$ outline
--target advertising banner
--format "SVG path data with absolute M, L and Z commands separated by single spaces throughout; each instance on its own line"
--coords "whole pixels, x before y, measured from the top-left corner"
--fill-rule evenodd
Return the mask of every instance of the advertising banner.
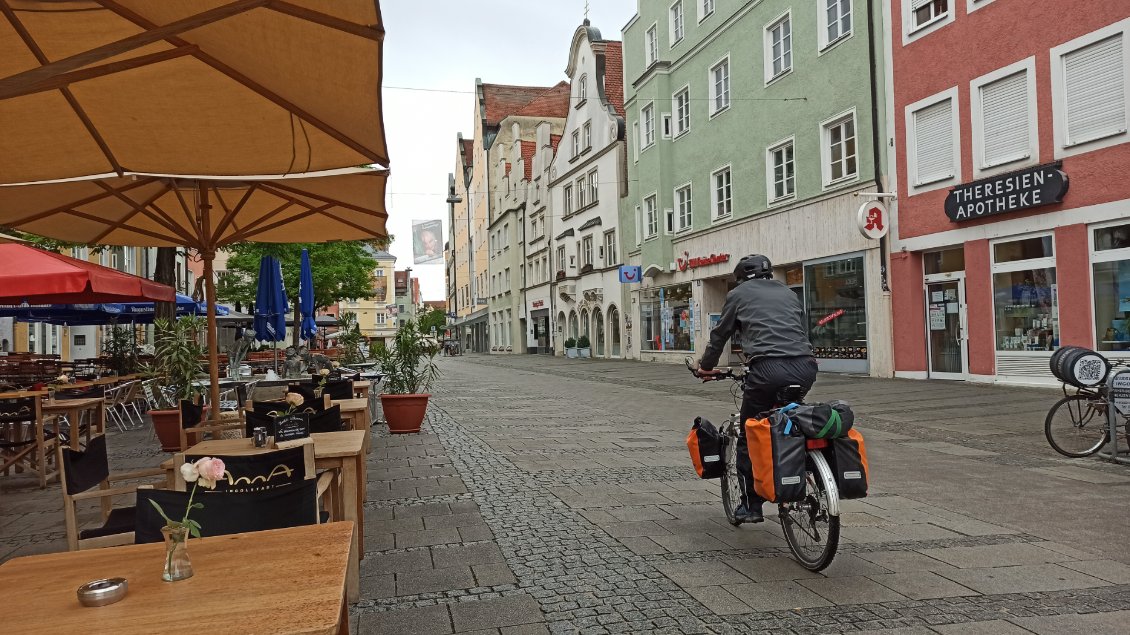
M 443 263 L 443 244 L 442 221 L 434 220 L 412 220 L 413 253 L 414 265 Z

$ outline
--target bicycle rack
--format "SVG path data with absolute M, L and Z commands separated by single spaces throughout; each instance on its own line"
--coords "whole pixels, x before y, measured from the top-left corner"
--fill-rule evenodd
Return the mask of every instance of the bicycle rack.
M 1109 428 L 1109 441 L 1107 450 L 1098 452 L 1097 455 L 1120 464 L 1130 465 L 1130 456 L 1126 456 L 1130 451 L 1119 452 L 1119 438 L 1120 418 L 1130 416 L 1130 370 L 1122 370 L 1117 372 L 1112 372 L 1107 379 L 1107 421 Z

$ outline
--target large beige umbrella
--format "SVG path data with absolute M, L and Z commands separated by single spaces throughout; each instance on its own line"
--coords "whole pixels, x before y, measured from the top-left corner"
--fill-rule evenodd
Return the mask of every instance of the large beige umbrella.
M 387 171 L 370 170 L 317 176 L 255 180 L 201 180 L 135 175 L 131 176 L 0 187 L 0 226 L 78 243 L 147 246 L 181 245 L 197 249 L 202 254 L 208 314 L 208 339 L 212 403 L 219 403 L 218 352 L 213 261 L 217 248 L 244 241 L 273 242 L 326 242 L 334 240 L 368 240 L 386 237 L 384 199 Z
M 226 176 L 290 174 L 373 164 L 388 165 L 380 97 L 383 29 L 378 0 L 0 0 L 0 184 L 130 172 Z

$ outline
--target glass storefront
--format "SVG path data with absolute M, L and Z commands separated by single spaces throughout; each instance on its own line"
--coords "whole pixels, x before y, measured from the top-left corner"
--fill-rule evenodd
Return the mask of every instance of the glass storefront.
M 1096 343 L 1096 351 L 1130 351 L 1130 223 L 1093 229 L 1093 238 L 1092 273 L 1094 288 L 1094 307 Z
M 806 264 L 804 268 L 805 306 L 808 319 L 810 338 L 815 356 L 824 359 L 853 360 L 866 360 L 868 355 L 867 317 L 863 256 L 858 256 L 814 264 Z
M 1051 351 L 1059 346 L 1058 294 L 1052 237 L 1049 235 L 997 243 L 993 245 L 993 277 L 996 350 L 1001 351 Z
M 641 290 L 641 351 L 694 351 L 693 330 L 693 310 L 691 304 L 691 283 Z

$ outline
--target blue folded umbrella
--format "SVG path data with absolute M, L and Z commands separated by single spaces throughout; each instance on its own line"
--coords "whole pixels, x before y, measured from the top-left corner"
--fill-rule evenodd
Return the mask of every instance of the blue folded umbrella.
M 266 256 L 261 259 L 254 314 L 254 329 L 258 340 L 276 342 L 286 339 L 286 325 L 289 308 L 282 280 L 281 265 L 277 259 L 271 256 Z
M 312 340 L 316 335 L 317 328 L 314 315 L 315 310 L 314 301 L 314 294 L 311 265 L 307 248 L 301 251 L 301 265 L 299 289 L 299 306 L 302 317 L 300 332 L 301 339 L 308 341 Z

